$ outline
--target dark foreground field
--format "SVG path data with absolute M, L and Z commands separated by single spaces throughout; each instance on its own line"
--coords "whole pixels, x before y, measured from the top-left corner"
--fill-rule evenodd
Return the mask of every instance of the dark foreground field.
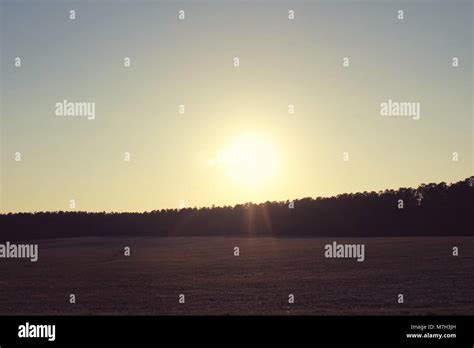
M 294 314 L 317 315 L 400 314 L 474 314 L 474 237 L 448 237 L 336 239 L 340 242 L 366 243 L 366 262 L 357 262 L 353 259 L 324 259 L 324 245 L 334 239 L 183 237 L 179 238 L 135 238 L 131 239 L 97 238 L 61 239 L 39 241 L 39 260 L 35 263 L 25 260 L 0 259 L 0 315 L 29 314 L 72 314 L 221 315 L 263 315 Z M 77 304 L 69 304 L 69 293 L 77 294 Z M 125 246 L 131 246 L 131 256 L 126 258 L 122 252 Z M 452 257 L 452 246 L 460 247 L 460 256 Z M 405 304 L 397 304 L 397 296 L 404 293 Z M 185 294 L 186 304 L 178 304 L 178 295 Z M 232 254 L 235 246 L 239 246 L 241 255 L 237 258 Z M 289 293 L 295 294 L 295 304 L 288 304 Z

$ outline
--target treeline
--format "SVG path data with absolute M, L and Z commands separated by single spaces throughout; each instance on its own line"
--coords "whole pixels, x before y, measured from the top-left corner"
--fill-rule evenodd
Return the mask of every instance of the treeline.
M 49 212 L 6 214 L 0 215 L 0 236 L 2 240 L 26 240 L 46 238 L 94 236 L 288 236 L 366 237 L 375 236 L 438 236 L 445 235 L 456 236 L 474 235 L 474 177 L 449 185 L 443 182 L 438 184 L 423 184 L 416 188 L 401 188 L 397 190 L 343 194 L 328 198 L 306 198 L 289 202 L 267 202 L 260 204 L 244 204 L 231 207 L 193 208 L 154 211 L 143 213 L 98 213 L 76 212 Z

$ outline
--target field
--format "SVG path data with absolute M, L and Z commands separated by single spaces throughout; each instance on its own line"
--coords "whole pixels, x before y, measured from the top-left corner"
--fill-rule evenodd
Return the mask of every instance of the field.
M 39 240 L 39 261 L 0 259 L 0 315 L 30 314 L 37 315 L 113 315 L 117 314 L 144 315 L 364 315 L 425 314 L 474 315 L 474 237 L 435 237 L 336 239 L 340 243 L 365 243 L 365 262 L 358 262 L 354 259 L 328 259 L 324 257 L 324 245 L 334 239 L 312 238 L 255 238 L 182 237 L 178 238 L 90 238 Z M 452 257 L 452 246 L 459 246 L 459 256 Z M 69 304 L 69 293 L 76 294 L 76 304 Z M 131 256 L 124 256 L 124 246 L 131 246 Z M 287 298 L 290 293 L 295 295 L 295 304 L 289 304 Z M 397 303 L 397 294 L 404 294 L 404 304 Z M 185 294 L 185 304 L 178 303 L 179 294 Z M 240 256 L 233 256 L 236 245 L 240 248 Z

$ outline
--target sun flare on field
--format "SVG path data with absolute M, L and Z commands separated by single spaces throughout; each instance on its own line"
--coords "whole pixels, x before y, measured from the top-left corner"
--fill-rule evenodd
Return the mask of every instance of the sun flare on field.
M 263 135 L 250 133 L 244 133 L 234 139 L 228 144 L 217 152 L 216 157 L 208 162 L 209 166 L 215 167 L 224 172 L 231 181 L 244 187 L 248 187 L 255 188 L 267 185 L 273 181 L 277 174 L 277 156 L 275 148 L 271 141 Z

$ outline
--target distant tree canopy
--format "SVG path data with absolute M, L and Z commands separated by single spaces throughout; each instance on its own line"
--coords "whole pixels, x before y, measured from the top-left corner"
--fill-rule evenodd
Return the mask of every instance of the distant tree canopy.
M 422 184 L 417 189 L 411 188 L 339 195 L 327 198 L 305 198 L 293 201 L 294 208 L 290 210 L 290 202 L 267 202 L 259 204 L 243 204 L 232 207 L 225 207 L 172 209 L 139 213 L 48 212 L 6 214 L 0 215 L 0 235 L 2 240 L 23 240 L 91 236 L 231 236 L 339 237 L 404 236 L 448 236 L 474 235 L 473 221 L 474 213 L 474 176 L 450 185 L 443 182 L 436 184 Z

